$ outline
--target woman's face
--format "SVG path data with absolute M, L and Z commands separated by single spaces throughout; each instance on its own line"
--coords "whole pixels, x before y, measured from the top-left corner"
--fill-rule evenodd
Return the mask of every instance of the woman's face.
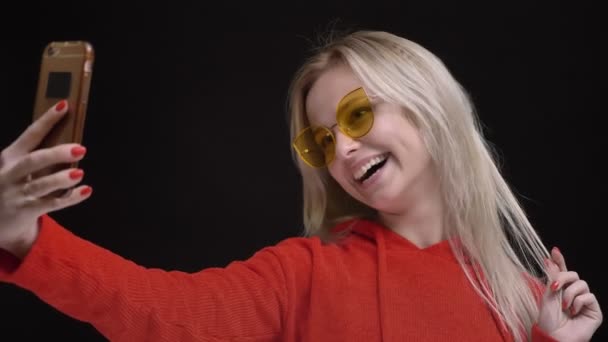
M 420 190 L 419 184 L 430 177 L 431 158 L 416 128 L 406 119 L 407 109 L 396 105 L 376 100 L 364 87 L 371 103 L 374 117 L 373 126 L 367 134 L 359 138 L 353 139 L 343 133 L 336 125 L 336 110 L 343 97 L 363 85 L 355 76 L 348 67 L 340 65 L 325 71 L 312 86 L 306 100 L 307 115 L 311 126 L 324 126 L 330 128 L 335 136 L 335 157 L 328 167 L 329 173 L 342 187 L 350 195 L 361 202 L 381 212 L 394 213 L 404 209 L 412 191 Z

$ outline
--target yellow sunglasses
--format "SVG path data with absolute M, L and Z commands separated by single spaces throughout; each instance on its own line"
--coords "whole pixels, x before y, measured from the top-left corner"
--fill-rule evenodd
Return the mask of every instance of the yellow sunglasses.
M 370 100 L 361 86 L 347 94 L 338 104 L 336 112 L 336 122 L 341 132 L 353 139 L 362 137 L 369 132 L 373 125 L 374 117 Z M 305 163 L 312 167 L 319 168 L 328 166 L 335 159 L 335 150 L 336 140 L 332 130 L 335 125 L 330 128 L 323 126 L 314 127 L 309 126 L 300 131 L 293 142 L 293 147 Z

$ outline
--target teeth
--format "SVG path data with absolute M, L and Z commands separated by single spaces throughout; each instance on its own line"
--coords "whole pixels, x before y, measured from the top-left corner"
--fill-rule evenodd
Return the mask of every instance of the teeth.
M 378 156 L 373 158 L 360 168 L 354 175 L 356 180 L 359 181 L 372 166 L 377 164 L 381 162 L 387 158 L 386 154 L 381 156 Z

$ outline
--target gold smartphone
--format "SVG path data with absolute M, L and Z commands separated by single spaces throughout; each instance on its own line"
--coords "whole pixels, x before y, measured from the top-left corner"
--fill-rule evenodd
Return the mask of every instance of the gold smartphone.
M 43 51 L 34 106 L 33 121 L 37 119 L 58 102 L 66 99 L 68 103 L 68 112 L 53 128 L 37 148 L 46 148 L 66 143 L 82 143 L 83 134 L 94 62 L 94 50 L 91 43 L 84 41 L 54 41 L 47 44 Z M 66 168 L 77 167 L 78 163 L 74 162 L 70 164 L 54 165 L 31 175 L 35 178 L 53 173 Z

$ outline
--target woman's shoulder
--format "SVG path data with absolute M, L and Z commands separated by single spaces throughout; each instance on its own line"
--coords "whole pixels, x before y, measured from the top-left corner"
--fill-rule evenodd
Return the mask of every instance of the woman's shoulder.
M 315 235 L 309 236 L 305 235 L 288 237 L 274 244 L 261 249 L 258 253 L 265 253 L 274 255 L 278 258 L 296 263 L 301 262 L 308 261 L 314 258 L 318 260 L 337 260 L 341 258 L 351 258 L 356 254 L 361 254 L 364 250 L 368 250 L 370 242 L 368 237 L 356 228 L 361 221 L 359 220 L 348 220 L 334 225 L 329 231 L 327 235 Z
M 305 235 L 289 237 L 282 240 L 270 248 L 276 248 L 284 250 L 292 250 L 317 248 L 331 250 L 335 248 L 340 248 L 353 243 L 366 227 L 369 223 L 366 219 L 352 219 L 344 220 L 337 223 L 325 232 L 313 235 Z

